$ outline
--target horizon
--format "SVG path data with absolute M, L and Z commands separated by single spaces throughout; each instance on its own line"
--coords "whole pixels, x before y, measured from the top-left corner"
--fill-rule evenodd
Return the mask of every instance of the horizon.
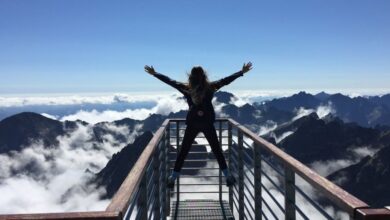
M 203 1 L 189 2 L 173 1 L 167 2 L 153 1 L 139 2 L 94 0 L 96 1 L 74 0 L 53 1 L 47 0 L 0 1 L 0 22 L 0 35 L 0 94 L 96 93 L 115 92 L 170 91 L 165 85 L 143 71 L 144 65 L 153 65 L 156 70 L 176 80 L 183 81 L 192 66 L 200 64 L 208 71 L 210 80 L 215 80 L 240 70 L 244 62 L 253 61 L 254 69 L 227 87 L 231 90 L 292 90 L 296 91 L 351 90 L 357 91 L 364 85 L 362 90 L 389 90 L 390 73 L 390 32 L 388 28 L 390 17 L 390 2 L 381 0 L 375 1 L 330 1 L 322 2 L 305 0 L 292 3 L 260 1 L 253 2 L 215 1 Z
M 347 89 L 343 88 L 337 89 L 294 89 L 229 89 L 231 87 L 226 86 L 228 89 L 224 88 L 218 91 L 227 92 L 234 94 L 256 93 L 256 95 L 265 96 L 272 96 L 281 97 L 288 96 L 302 92 L 314 95 L 319 93 L 324 92 L 331 95 L 339 93 L 347 96 L 354 97 L 360 96 L 364 97 L 369 96 L 382 96 L 390 93 L 390 88 L 379 88 Z M 127 90 L 117 91 L 84 91 L 74 92 L 70 91 L 64 92 L 22 92 L 24 91 L 16 92 L 6 92 L 0 94 L 0 98 L 18 97 L 22 97 L 55 96 L 72 96 L 76 95 L 85 96 L 112 95 L 122 94 L 133 95 L 138 95 L 171 94 L 175 93 L 179 94 L 179 92 L 170 86 L 166 86 L 166 88 L 158 90 L 131 91 Z
M 166 115 L 184 110 L 188 110 L 188 106 L 184 99 L 181 99 L 182 95 L 178 92 L 173 90 L 172 91 L 143 93 L 142 92 L 128 93 L 104 93 L 97 94 L 90 93 L 84 94 L 80 93 L 68 94 L 45 94 L 6 96 L 0 96 L 0 121 L 13 115 L 24 112 L 34 112 L 49 118 L 63 121 L 68 120 L 72 121 L 79 120 L 86 121 L 93 124 L 105 121 L 110 121 L 119 120 L 123 118 L 129 118 L 138 120 L 142 120 L 153 114 Z M 234 91 L 221 90 L 231 94 L 236 98 L 230 100 L 230 104 L 241 107 L 247 104 L 254 105 L 254 103 L 264 104 L 265 102 L 286 97 L 290 97 L 301 92 L 308 94 L 315 95 L 323 91 L 310 92 L 306 91 L 252 91 L 248 90 Z M 352 98 L 361 97 L 369 99 L 371 97 L 378 97 L 379 94 L 369 94 L 363 95 L 360 93 L 342 93 L 337 92 L 333 93 L 326 93 L 330 95 L 339 94 Z M 224 105 L 213 98 L 213 106 L 218 110 Z M 332 109 L 332 102 L 324 103 L 323 104 L 325 109 Z M 379 97 L 386 94 L 388 96 L 390 93 L 382 93 Z M 309 109 L 303 110 L 301 111 L 310 111 Z

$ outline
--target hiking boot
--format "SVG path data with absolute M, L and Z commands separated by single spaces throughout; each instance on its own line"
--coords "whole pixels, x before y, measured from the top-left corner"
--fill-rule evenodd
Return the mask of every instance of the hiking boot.
M 171 176 L 169 176 L 167 182 L 167 188 L 172 189 L 174 188 L 175 180 L 175 178 Z
M 229 187 L 233 186 L 236 182 L 235 178 L 231 175 L 230 175 L 226 177 L 226 186 Z

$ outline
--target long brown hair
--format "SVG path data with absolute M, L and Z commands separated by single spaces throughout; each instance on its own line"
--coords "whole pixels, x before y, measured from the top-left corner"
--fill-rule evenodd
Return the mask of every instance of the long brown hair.
M 206 73 L 204 70 L 201 66 L 194 66 L 191 71 L 191 72 L 188 76 L 188 83 L 192 100 L 195 104 L 200 104 L 203 100 L 204 97 L 206 93 L 210 88 L 210 84 Z

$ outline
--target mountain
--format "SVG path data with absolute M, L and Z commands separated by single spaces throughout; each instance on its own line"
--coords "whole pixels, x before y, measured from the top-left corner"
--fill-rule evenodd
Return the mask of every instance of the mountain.
M 329 160 L 342 159 L 346 157 L 346 155 L 350 155 L 350 151 L 359 147 L 368 147 L 378 149 L 382 147 L 386 143 L 381 138 L 381 131 L 371 128 L 365 128 L 353 123 L 345 123 L 336 117 L 326 120 L 319 119 L 315 114 L 311 114 L 300 119 L 284 127 L 278 128 L 283 131 L 275 130 L 279 135 L 290 130 L 293 133 L 286 137 L 277 144 L 280 147 L 285 151 L 300 161 L 306 164 L 310 164 L 316 161 L 325 161 Z
M 315 108 L 320 105 L 321 101 L 322 100 L 318 99 L 314 96 L 305 92 L 300 92 L 297 94 L 295 94 L 289 97 L 286 97 L 274 99 L 270 101 L 266 102 L 267 105 L 275 108 L 281 110 L 292 112 L 302 107 L 304 108 L 308 108 L 312 109 Z
M 267 134 L 263 135 L 263 137 L 269 140 L 274 143 L 276 141 L 271 139 L 274 138 L 279 137 L 288 132 L 295 132 L 302 124 L 306 123 L 311 120 L 318 120 L 319 118 L 317 114 L 316 113 L 312 113 L 308 115 L 297 119 L 295 120 L 288 121 L 279 125 L 271 132 Z
M 138 120 L 128 119 L 130 118 L 125 118 L 120 120 L 112 122 L 102 122 L 98 123 L 93 126 L 94 139 L 99 142 L 103 142 L 105 135 L 109 134 L 113 137 L 120 142 L 125 143 L 127 140 L 127 134 L 120 133 L 116 132 L 116 129 L 112 126 L 119 127 L 126 127 L 131 131 L 135 130 L 136 128 L 135 127 L 140 123 Z
M 29 145 L 35 141 L 42 140 L 43 144 L 47 147 L 59 144 L 56 137 L 60 135 L 64 135 L 68 130 L 72 130 L 75 126 L 75 122 L 69 122 L 63 123 L 59 121 L 47 118 L 39 114 L 30 112 L 26 112 L 11 116 L 0 121 L 0 153 L 6 153 L 12 150 L 18 151 Z
M 390 125 L 390 110 L 387 106 L 370 101 L 370 99 L 362 97 L 358 97 L 352 98 L 339 93 L 330 96 L 326 101 L 332 103 L 332 105 L 335 109 L 336 115 L 342 119 L 347 122 L 355 122 L 362 126 L 369 127 L 373 127 L 379 124 L 386 125 Z
M 141 136 L 137 137 L 133 143 L 126 146 L 119 152 L 113 155 L 111 160 L 107 164 L 96 176 L 96 183 L 100 186 L 104 186 L 106 189 L 108 198 L 111 198 L 119 188 L 125 178 L 149 142 L 152 139 L 153 135 L 150 131 L 145 131 Z
M 294 115 L 294 113 L 285 111 L 272 107 L 264 105 L 260 105 L 256 103 L 252 105 L 250 104 L 246 104 L 240 107 L 235 106 L 237 105 L 230 104 L 223 106 L 221 111 L 225 116 L 230 117 L 240 123 L 248 125 L 253 125 L 251 124 L 260 125 L 265 123 L 268 121 L 272 121 L 278 123 L 282 123 L 291 119 Z
M 331 95 L 322 91 L 323 92 L 318 93 L 315 95 L 314 96 L 318 99 L 322 101 L 324 101 L 330 97 Z
M 313 95 L 303 92 L 288 97 L 278 98 L 264 103 L 264 105 L 285 111 L 293 112 L 301 108 L 310 109 L 316 109 L 320 106 L 327 106 L 333 109 L 335 115 L 346 122 L 354 122 L 365 127 L 374 127 L 378 125 L 390 125 L 390 94 L 379 97 L 356 97 L 352 98 L 339 93 L 331 95 L 323 92 Z
M 230 104 L 231 100 L 237 99 L 236 98 L 232 93 L 221 91 L 217 91 L 219 92 L 216 92 L 214 96 L 218 102 L 226 104 Z
M 374 207 L 383 207 L 390 204 L 390 159 L 390 144 L 389 144 L 371 157 L 369 156 L 366 157 L 358 163 L 335 172 L 327 177 L 328 178 L 346 190 Z
M 41 140 L 45 147 L 53 147 L 59 144 L 57 137 L 70 134 L 73 131 L 78 128 L 78 124 L 86 126 L 90 124 L 83 121 L 67 121 L 63 122 L 51 119 L 36 113 L 30 112 L 24 112 L 11 116 L 0 121 L 0 153 L 7 153 L 11 151 L 19 151 L 29 146 L 33 143 Z M 130 133 L 136 129 L 136 126 L 140 126 L 139 132 L 147 131 L 148 130 L 155 131 L 168 116 L 153 114 L 144 120 L 137 120 L 126 118 L 111 122 L 102 122 L 94 125 L 90 125 L 93 130 L 93 134 L 90 141 L 103 142 L 105 135 L 111 135 L 120 143 L 125 143 L 128 138 L 126 134 L 118 133 L 114 127 L 127 127 Z
M 379 96 L 375 96 L 369 97 L 369 100 L 378 104 L 381 104 L 387 106 L 389 109 L 390 107 L 390 94 L 385 94 L 387 95 Z

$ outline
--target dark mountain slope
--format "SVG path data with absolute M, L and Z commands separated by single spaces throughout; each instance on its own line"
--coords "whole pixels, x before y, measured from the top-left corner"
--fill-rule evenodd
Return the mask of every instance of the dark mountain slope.
M 113 155 L 112 159 L 108 162 L 106 166 L 98 173 L 96 177 L 96 181 L 99 186 L 105 186 L 107 193 L 107 197 L 111 198 L 116 192 L 139 157 L 153 136 L 152 132 L 146 131 L 141 136 L 137 137 L 134 143 L 130 144 L 126 146 L 119 152 Z
M 227 116 L 232 118 L 238 122 L 244 124 L 255 124 L 260 125 L 270 120 L 278 123 L 282 123 L 290 120 L 294 115 L 294 113 L 281 110 L 269 106 L 263 105 L 253 104 L 255 105 L 246 104 L 240 107 L 238 107 L 232 104 L 222 107 L 222 112 Z
M 377 96 L 369 97 L 369 101 L 370 100 L 378 104 L 386 105 L 389 109 L 390 107 L 390 94 L 388 94 L 381 96 Z
M 230 101 L 235 99 L 236 98 L 232 93 L 221 91 L 217 91 L 219 92 L 216 92 L 214 96 L 215 96 L 216 100 L 217 101 L 221 103 L 230 104 Z
M 335 119 L 326 121 L 310 115 L 301 119 L 300 125 L 293 134 L 287 137 L 278 144 L 278 146 L 284 149 L 288 153 L 305 164 L 309 164 L 315 161 L 324 161 L 332 159 L 336 159 L 345 158 L 348 154 L 348 150 L 356 147 L 367 146 L 377 148 L 379 148 L 383 145 L 377 141 L 381 138 L 381 131 L 374 129 L 361 127 L 355 124 L 349 123 L 345 123 L 340 120 Z
M 351 98 L 342 94 L 338 93 L 330 96 L 326 101 L 332 103 L 332 105 L 335 109 L 337 116 L 341 118 L 347 122 L 355 122 L 362 126 L 371 127 L 375 126 L 379 124 L 386 125 L 390 125 L 390 109 L 384 105 L 375 103 L 364 97 L 359 97 Z
M 266 105 L 277 108 L 278 109 L 291 112 L 301 107 L 308 108 L 315 108 L 320 105 L 321 101 L 312 95 L 305 92 L 300 92 L 297 94 L 295 94 L 289 97 L 285 97 L 271 100 L 271 101 L 266 102 Z
M 322 101 L 324 101 L 330 97 L 331 95 L 327 93 L 323 92 L 319 92 L 321 93 L 317 93 L 316 95 L 313 95 L 318 99 Z
M 283 133 L 288 132 L 294 132 L 303 124 L 308 123 L 308 121 L 313 120 L 318 120 L 319 118 L 317 114 L 316 113 L 312 113 L 308 115 L 297 119 L 293 121 L 289 121 L 280 125 L 274 130 L 270 133 L 264 136 L 265 138 L 269 139 L 273 137 L 274 136 L 281 136 Z
M 355 122 L 362 126 L 369 127 L 374 127 L 378 125 L 390 125 L 390 95 L 385 95 L 381 97 L 356 97 L 352 98 L 348 96 L 339 93 L 331 95 L 323 92 L 313 95 L 303 92 L 288 97 L 278 98 L 264 103 L 264 105 L 281 110 L 292 112 L 300 108 L 315 109 L 319 106 L 326 106 L 330 105 L 335 111 L 335 115 L 346 122 Z
M 0 153 L 5 153 L 14 150 L 19 151 L 25 146 L 27 146 L 34 141 L 38 140 L 42 140 L 45 146 L 50 146 L 58 144 L 56 136 L 65 134 L 67 129 L 72 129 L 76 126 L 74 122 L 68 122 L 64 124 L 59 121 L 50 119 L 43 116 L 39 114 L 28 112 L 17 114 L 0 121 Z
M 352 194 L 373 206 L 380 207 L 386 206 L 390 204 L 390 145 L 383 148 L 371 157 L 368 156 L 358 163 L 338 171 L 327 177 Z

